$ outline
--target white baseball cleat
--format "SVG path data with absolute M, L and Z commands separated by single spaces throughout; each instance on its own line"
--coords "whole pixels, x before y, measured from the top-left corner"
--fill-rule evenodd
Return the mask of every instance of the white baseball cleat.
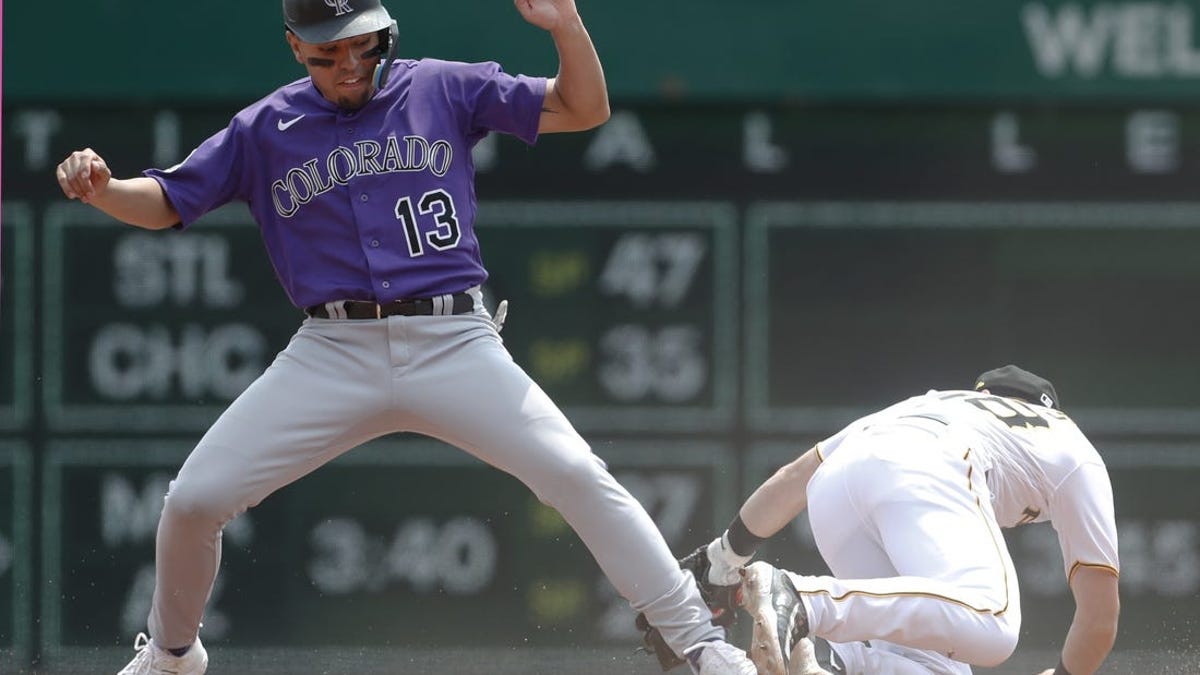
M 139 633 L 135 639 L 134 649 L 138 652 L 131 662 L 116 675 L 204 675 L 207 669 L 208 659 L 206 651 L 198 638 L 183 656 L 178 657 L 159 647 L 144 633 Z
M 808 632 L 806 611 L 795 588 L 785 573 L 760 560 L 744 568 L 742 594 L 744 606 L 753 618 L 752 646 L 748 654 L 761 675 L 789 675 L 789 665 L 793 651 Z M 811 642 L 808 650 L 801 653 L 811 654 Z
M 697 675 L 758 675 L 756 667 L 742 650 L 723 640 L 716 640 L 697 644 L 688 649 L 684 653 L 692 667 L 693 671 Z

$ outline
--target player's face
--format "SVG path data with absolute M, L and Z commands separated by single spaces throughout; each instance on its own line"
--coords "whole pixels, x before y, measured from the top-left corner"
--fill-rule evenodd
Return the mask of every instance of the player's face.
M 373 73 L 380 60 L 379 54 L 364 59 L 364 55 L 379 46 L 379 38 L 377 32 L 347 38 L 333 42 L 316 44 L 303 42 L 289 31 L 286 35 L 297 61 L 305 66 L 314 84 L 326 99 L 347 110 L 356 110 L 366 104 L 373 92 Z

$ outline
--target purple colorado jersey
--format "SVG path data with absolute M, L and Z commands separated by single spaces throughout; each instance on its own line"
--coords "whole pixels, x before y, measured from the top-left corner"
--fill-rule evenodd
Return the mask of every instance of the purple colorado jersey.
M 486 280 L 474 227 L 476 205 L 471 148 L 490 131 L 512 134 L 531 144 L 535 142 L 547 81 L 543 78 L 507 75 L 494 63 L 469 64 L 426 59 L 395 61 L 387 84 L 360 110 L 348 113 L 322 97 L 308 77 L 291 83 L 238 113 L 226 128 L 207 139 L 178 166 L 144 172 L 161 184 L 185 227 L 209 211 L 236 199 L 247 202 L 259 227 L 277 275 L 295 306 L 305 307 L 342 299 L 389 301 L 459 292 Z

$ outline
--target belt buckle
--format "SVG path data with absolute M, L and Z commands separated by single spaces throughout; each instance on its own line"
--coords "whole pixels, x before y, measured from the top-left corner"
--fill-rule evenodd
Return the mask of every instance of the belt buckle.
M 374 305 L 376 312 L 376 319 L 381 319 L 382 317 L 381 305 L 377 301 Z

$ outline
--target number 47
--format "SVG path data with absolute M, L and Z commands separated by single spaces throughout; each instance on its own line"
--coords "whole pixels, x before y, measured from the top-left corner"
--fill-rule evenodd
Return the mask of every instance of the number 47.
M 706 243 L 701 235 L 694 233 L 674 233 L 653 235 L 637 233 L 622 235 L 612 249 L 599 280 L 600 287 L 604 292 L 615 295 L 626 295 L 639 308 L 647 308 L 656 302 L 665 307 L 676 307 L 684 298 L 691 287 L 698 268 L 706 252 Z

